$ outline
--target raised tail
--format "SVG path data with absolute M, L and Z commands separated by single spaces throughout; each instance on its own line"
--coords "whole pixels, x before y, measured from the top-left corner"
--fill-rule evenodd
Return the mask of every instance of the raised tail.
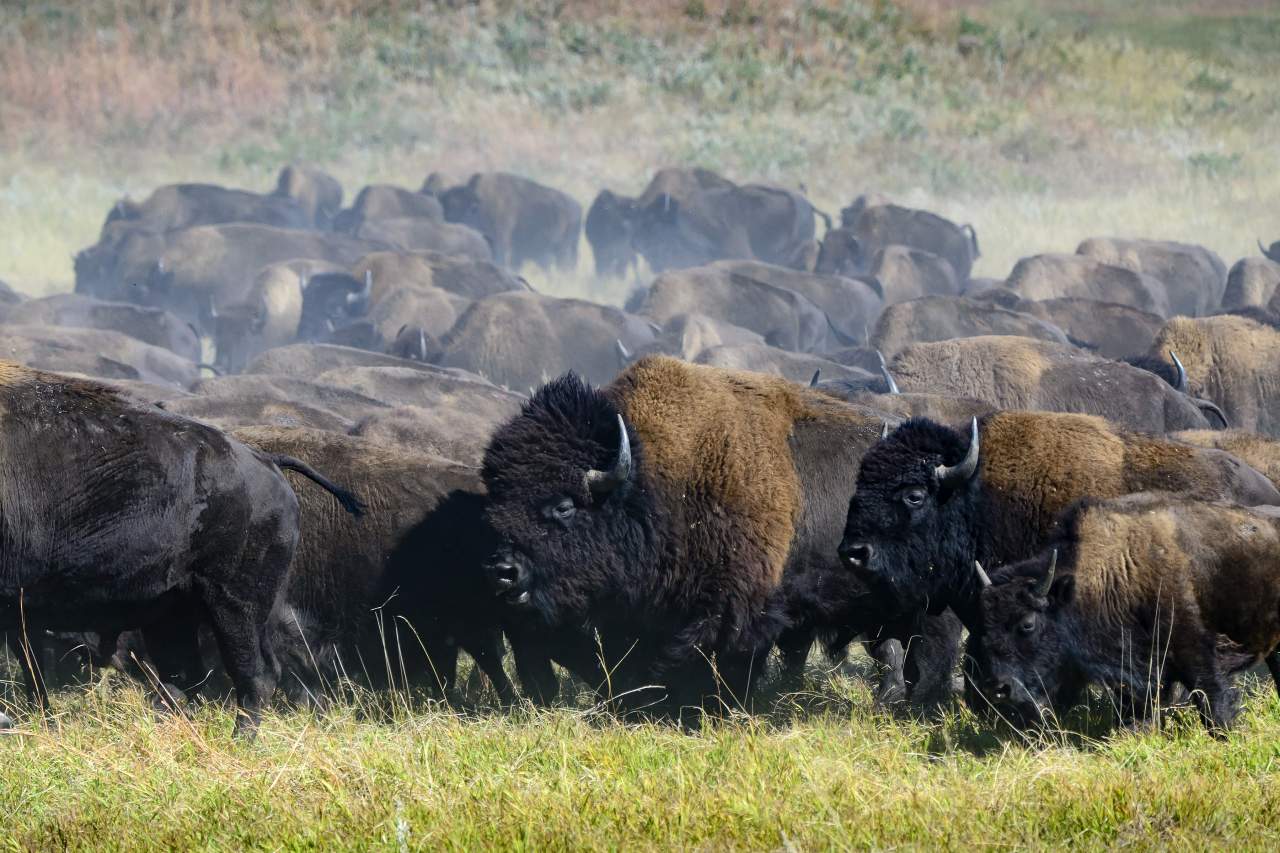
M 363 516 L 367 507 L 355 494 L 338 486 L 310 466 L 298 459 L 284 454 L 266 454 L 267 459 L 281 469 L 294 471 L 309 479 L 333 495 L 346 511 L 356 518 Z

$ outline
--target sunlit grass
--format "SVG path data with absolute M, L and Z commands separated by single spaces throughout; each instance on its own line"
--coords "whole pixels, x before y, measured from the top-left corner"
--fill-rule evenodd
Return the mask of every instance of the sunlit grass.
M 200 847 L 403 846 L 420 849 L 496 847 L 759 848 L 1031 846 L 1070 843 L 1086 846 L 1269 848 L 1277 841 L 1280 791 L 1275 782 L 1280 716 L 1271 687 L 1255 692 L 1237 730 L 1223 741 L 1204 733 L 1191 713 L 1179 716 L 1161 731 L 1083 737 L 1051 733 L 1025 738 L 956 710 L 936 723 L 873 714 L 863 681 L 823 675 L 798 707 L 714 722 L 691 734 L 663 724 L 629 724 L 577 707 L 549 711 L 461 712 L 440 704 L 407 708 L 389 701 L 375 720 L 373 697 L 323 713 L 279 712 L 267 716 L 256 743 L 232 741 L 230 712 L 206 705 L 185 718 L 154 713 L 139 690 L 115 680 L 59 697 L 55 726 L 28 721 L 0 741 L 4 762 L 0 785 L 0 838 L 19 847 Z

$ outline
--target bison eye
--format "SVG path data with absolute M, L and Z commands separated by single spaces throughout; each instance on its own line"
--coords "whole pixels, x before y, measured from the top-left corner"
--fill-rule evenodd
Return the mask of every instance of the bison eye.
M 1019 625 L 1019 631 L 1025 635 L 1029 635 L 1035 632 L 1036 626 L 1036 620 L 1034 615 L 1029 615 L 1022 620 Z
M 565 497 L 548 507 L 547 514 L 552 518 L 561 522 L 566 522 L 576 514 L 577 509 L 571 498 Z
M 925 490 L 918 488 L 914 488 L 905 492 L 902 496 L 902 500 L 908 507 L 917 508 L 923 504 L 926 496 Z

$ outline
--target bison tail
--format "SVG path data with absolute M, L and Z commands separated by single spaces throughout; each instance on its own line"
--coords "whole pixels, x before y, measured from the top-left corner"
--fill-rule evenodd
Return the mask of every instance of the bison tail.
M 280 469 L 294 471 L 309 479 L 333 495 L 346 511 L 353 516 L 359 518 L 363 515 L 367 507 L 355 494 L 338 486 L 307 464 L 293 457 L 282 454 L 268 454 L 267 458 Z

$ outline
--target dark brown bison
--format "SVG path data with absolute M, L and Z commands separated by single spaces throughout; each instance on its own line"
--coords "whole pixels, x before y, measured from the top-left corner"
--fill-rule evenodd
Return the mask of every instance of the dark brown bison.
M 1280 285 L 1280 264 L 1266 257 L 1260 258 L 1248 257 L 1240 260 L 1232 266 L 1228 273 L 1226 286 L 1222 299 L 1221 308 L 1224 312 L 1250 307 L 1268 307 Z
M 489 244 L 481 233 L 473 228 L 459 223 L 443 222 L 420 218 L 402 217 L 366 220 L 351 232 L 357 238 L 386 244 L 407 252 L 437 252 L 444 255 L 480 261 L 490 261 L 493 257 Z
M 1188 687 L 1205 724 L 1216 729 L 1230 728 L 1241 707 L 1230 675 L 1264 659 L 1280 691 L 1280 611 L 1274 604 L 1280 596 L 1280 516 L 1272 507 L 1251 509 L 1159 493 L 1134 495 L 1110 501 L 1085 501 L 1064 519 L 1061 532 L 1039 555 L 994 571 L 980 596 L 980 629 L 971 650 L 984 676 L 978 684 L 984 696 L 1020 721 L 1038 722 L 1051 710 L 1064 711 L 1066 703 L 1090 682 L 1114 688 L 1139 714 L 1150 709 L 1177 683 Z
M 1150 372 L 1124 363 L 1096 358 L 1076 348 L 1027 338 L 988 336 L 906 346 L 892 361 L 890 367 L 902 391 L 941 393 L 976 398 L 1001 409 L 1025 409 L 1101 415 L 1125 428 L 1154 433 L 1203 428 L 1216 424 L 1206 412 L 1207 404 L 1187 396 Z
M 1037 301 L 1018 299 L 1010 306 L 1014 310 L 1032 315 L 1056 326 L 1067 334 L 1071 342 L 1104 358 L 1122 359 L 1146 352 L 1164 323 L 1164 318 L 1156 314 L 1123 304 L 1078 297 L 1064 297 Z
M 838 340 L 826 313 L 806 296 L 784 287 L 716 265 L 669 271 L 660 275 L 639 299 L 628 305 L 630 309 L 663 325 L 676 316 L 690 313 L 701 314 L 757 333 L 771 346 L 798 352 L 821 352 L 831 348 Z M 857 283 L 841 278 L 851 289 L 861 287 Z
M 903 207 L 892 204 L 865 205 L 848 227 L 856 238 L 864 256 L 871 259 L 878 252 L 890 246 L 901 246 L 927 253 L 945 260 L 954 272 L 957 283 L 963 283 L 968 280 L 974 262 L 980 254 L 975 231 L 968 225 L 958 225 L 931 212 Z
M 307 211 L 294 199 L 278 195 L 264 195 L 243 190 L 229 189 L 214 185 L 189 183 L 160 186 L 139 204 L 126 199 L 118 201 L 107 217 L 106 224 L 121 221 L 158 233 L 199 226 L 232 223 L 251 223 L 282 228 L 306 229 L 313 226 Z
M 1022 259 L 1015 265 L 1004 285 L 1024 299 L 1043 300 L 1072 297 L 1123 304 L 1164 317 L 1172 316 L 1171 301 L 1164 282 L 1152 276 L 1124 267 L 1116 266 L 1091 257 L 1067 254 L 1044 254 Z
M 1116 267 L 1126 268 L 1159 280 L 1164 284 L 1172 314 L 1188 316 L 1202 316 L 1214 313 L 1222 302 L 1227 278 L 1226 266 L 1217 254 L 1201 246 L 1170 241 L 1142 240 L 1106 238 L 1092 238 L 1084 241 L 1077 247 L 1077 253 Z
M 3 538 L 4 563 L 11 568 L 0 579 L 0 630 L 92 631 L 111 638 L 123 631 L 156 626 L 190 612 L 199 612 L 212 626 L 241 711 L 236 731 L 253 731 L 261 709 L 274 691 L 280 670 L 268 634 L 268 620 L 286 584 L 298 533 L 298 501 L 279 467 L 292 467 L 323 483 L 324 479 L 296 460 L 255 451 L 213 428 L 128 399 L 106 386 L 6 364 L 0 370 L 6 475 L 1 496 L 8 535 Z M 359 505 L 349 494 L 334 490 L 349 509 Z M 39 681 L 32 676 L 28 685 L 40 697 Z
M 387 219 L 412 218 L 438 223 L 445 222 L 443 208 L 439 200 L 432 195 L 421 192 L 416 192 L 389 185 L 370 185 L 363 188 L 356 197 L 351 207 L 341 212 L 335 222 L 335 228 L 352 234 L 366 222 Z
M 466 184 L 439 191 L 437 195 L 447 221 L 468 226 L 482 234 L 492 248 L 494 258 L 498 264 L 517 270 L 527 262 L 546 267 L 554 266 L 564 271 L 576 268 L 578 246 L 582 228 L 582 208 L 574 199 L 560 191 L 513 174 L 496 172 L 474 174 Z
M 1204 500 L 1231 500 L 1250 505 L 1280 504 L 1280 491 L 1262 475 L 1231 455 L 1152 436 L 1122 431 L 1095 416 L 1028 412 L 999 412 L 974 421 L 971 430 L 960 431 L 928 420 L 909 420 L 869 450 L 863 457 L 840 551 L 851 570 L 880 593 L 888 608 L 908 611 L 953 609 L 971 630 L 979 624 L 976 610 L 978 590 L 972 568 L 975 558 L 990 568 L 1031 556 L 1057 531 L 1058 514 L 1083 497 L 1112 498 L 1144 490 L 1161 489 Z
M 82 375 L 101 379 L 139 381 L 183 390 L 199 377 L 199 366 L 168 349 L 150 345 L 123 333 L 104 329 L 69 326 L 29 325 L 6 325 L 0 326 L 0 357 L 37 369 Z
M 869 598 L 856 592 L 833 557 L 851 484 L 847 472 L 882 429 L 882 419 L 780 379 L 690 365 L 657 356 L 638 361 L 607 387 L 595 390 L 571 374 L 541 388 L 519 416 L 498 430 L 486 452 L 483 473 L 491 497 L 487 514 L 502 543 L 487 567 L 489 583 L 509 610 L 547 628 L 587 624 L 597 631 L 615 695 L 658 683 L 669 688 L 668 710 L 716 691 L 708 681 L 707 662 L 714 659 L 727 702 L 743 702 L 770 646 L 788 629 L 806 653 L 814 634 L 827 630 L 908 640 L 859 605 Z M 821 588 L 833 575 L 842 579 L 838 622 L 825 622 Z M 949 683 L 951 659 L 944 642 L 930 671 L 937 682 Z
M 1056 326 L 1027 314 L 982 302 L 954 296 L 929 296 L 887 306 L 875 323 L 868 345 L 880 350 L 891 357 L 909 344 L 988 335 L 1010 335 L 1068 344 L 1067 335 Z
M 442 351 L 437 363 L 477 373 L 498 384 L 521 391 L 540 384 L 565 371 L 580 370 L 590 381 L 601 382 L 611 379 L 618 370 L 617 344 L 620 340 L 628 350 L 638 349 L 652 341 L 655 333 L 645 320 L 615 308 L 573 299 L 557 299 L 530 292 L 498 294 L 475 302 L 440 341 Z
M 515 693 L 502 667 L 502 638 L 488 591 L 477 569 L 493 545 L 482 527 L 483 491 L 478 469 L 373 441 L 312 430 L 257 427 L 235 430 L 235 438 L 265 453 L 292 456 L 333 476 L 360 495 L 369 512 L 357 520 L 314 489 L 298 488 L 300 512 L 299 537 L 284 603 L 272 620 L 274 645 L 285 672 L 284 689 L 295 697 L 314 695 L 346 676 L 378 686 L 410 683 L 445 691 L 455 685 L 458 650 L 466 651 L 489 678 L 501 701 L 513 701 Z
M 815 210 L 805 197 L 792 190 L 760 184 L 717 187 L 689 195 L 683 200 L 667 195 L 656 198 L 636 211 L 632 243 L 654 272 L 698 266 L 725 259 L 753 260 L 794 269 L 810 269 L 815 240 Z
M 278 176 L 275 195 L 292 199 L 305 211 L 315 229 L 327 230 L 333 227 L 334 221 L 341 208 L 343 197 L 343 187 L 334 177 L 319 169 L 308 165 L 290 164 L 282 169 Z
M 1280 438 L 1280 350 L 1280 330 L 1266 323 L 1234 314 L 1203 318 L 1178 317 L 1169 320 L 1153 342 L 1149 355 L 1156 360 L 1170 361 L 1169 353 L 1175 354 L 1184 366 L 1188 394 L 1214 402 L 1223 411 L 1230 426 Z
M 706 190 L 732 187 L 733 183 L 706 169 L 667 168 L 656 173 L 639 197 L 626 197 L 606 189 L 600 192 L 589 209 L 585 222 L 585 233 L 593 253 L 597 274 L 601 276 L 622 276 L 634 264 L 637 255 L 634 239 L 640 211 L 646 210 L 657 201 L 668 199 L 679 205 L 688 203 L 691 198 Z
M 5 324 L 65 326 L 106 330 L 118 332 L 150 345 L 167 349 L 191 362 L 201 362 L 201 346 L 196 330 L 171 313 L 160 309 L 119 302 L 108 302 L 79 294 L 59 294 L 21 302 L 0 311 Z

